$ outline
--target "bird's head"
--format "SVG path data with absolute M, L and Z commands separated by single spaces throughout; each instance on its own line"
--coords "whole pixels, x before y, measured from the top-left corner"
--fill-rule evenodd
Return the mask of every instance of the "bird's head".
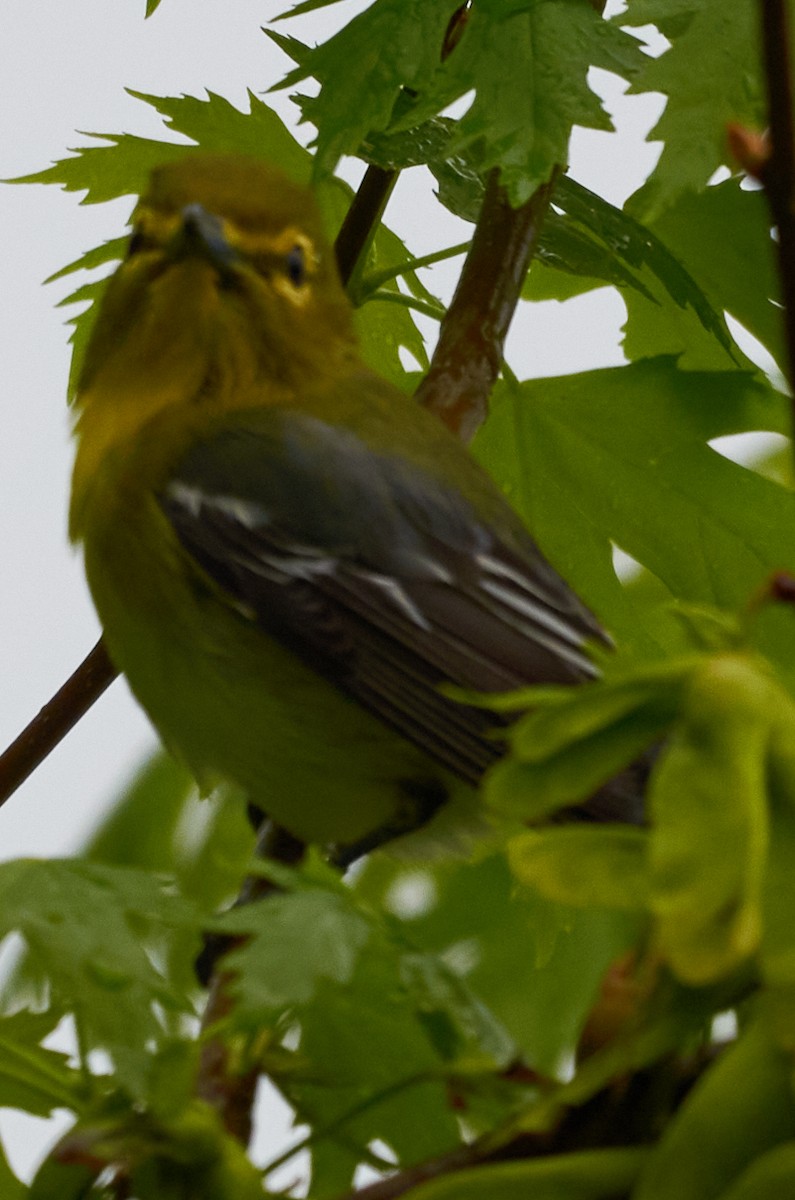
M 229 390 L 243 396 L 252 386 L 299 387 L 308 379 L 336 369 L 355 352 L 352 316 L 314 200 L 309 191 L 264 162 L 231 156 L 196 154 L 154 170 L 149 188 L 135 209 L 127 256 L 107 287 L 88 347 L 78 394 L 97 386 L 122 396 L 132 390 L 161 394 L 176 389 L 183 403 L 189 390 L 200 400 L 229 402 Z

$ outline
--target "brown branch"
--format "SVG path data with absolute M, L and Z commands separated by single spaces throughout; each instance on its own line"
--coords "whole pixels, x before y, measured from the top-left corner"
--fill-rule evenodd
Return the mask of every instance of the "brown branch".
M 549 182 L 541 186 L 522 207 L 512 208 L 494 170 L 490 175 L 474 236 L 454 297 L 441 326 L 439 339 L 429 371 L 416 392 L 419 402 L 436 413 L 452 431 L 465 441 L 470 440 L 487 415 L 488 396 L 501 368 L 504 342 L 550 201 L 558 173 L 557 168 Z
M 108 657 L 103 641 L 100 639 L 88 655 L 66 682 L 0 757 L 0 806 L 9 798 L 88 710 L 116 677 L 118 673 Z
M 556 1124 L 543 1132 L 515 1132 L 496 1130 L 437 1157 L 402 1169 L 372 1184 L 345 1194 L 338 1200 L 397 1200 L 429 1180 L 499 1163 L 552 1157 L 590 1149 L 641 1146 L 653 1142 L 687 1095 L 715 1059 L 714 1048 L 689 1056 L 670 1055 L 647 1068 L 617 1079 L 582 1105 L 562 1110 Z
M 232 1010 L 233 1000 L 230 990 L 231 974 L 216 969 L 212 976 L 207 1004 L 202 1019 L 202 1033 L 207 1035 L 201 1050 L 195 1089 L 197 1096 L 211 1105 L 219 1115 L 227 1132 L 246 1146 L 251 1136 L 253 1105 L 260 1071 L 257 1062 L 242 1064 L 236 1062 L 233 1049 L 221 1033 L 214 1032 L 214 1028 L 222 1023 Z M 267 818 L 261 825 L 256 848 L 256 856 L 293 867 L 299 864 L 305 852 L 304 844 Z M 279 890 L 278 886 L 266 878 L 253 874 L 247 878 L 235 903 L 236 907 L 262 898 Z M 229 949 L 244 942 L 245 938 L 222 937 L 209 942 L 209 961 L 203 965 L 212 969 Z
M 792 207 L 795 194 L 795 132 L 793 128 L 793 98 L 789 38 L 790 34 L 786 0 L 761 0 L 762 37 L 771 140 L 770 155 L 764 174 L 765 185 L 773 221 L 778 231 L 777 249 L 783 301 L 788 379 L 791 390 L 795 385 L 795 214 Z
M 357 266 L 368 247 L 398 176 L 399 171 L 369 165 L 364 175 L 335 240 L 335 254 L 339 273 L 343 283 L 347 285 L 351 279 Z
M 340 1200 L 396 1200 L 419 1185 L 433 1179 L 475 1166 L 484 1162 L 484 1156 L 477 1142 L 457 1147 L 448 1153 L 404 1169 L 375 1182 L 347 1194 Z

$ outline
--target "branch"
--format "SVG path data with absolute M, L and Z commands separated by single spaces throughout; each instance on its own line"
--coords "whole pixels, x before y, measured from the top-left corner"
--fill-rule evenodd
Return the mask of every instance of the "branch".
M 773 221 L 778 231 L 777 249 L 783 300 L 788 380 L 792 391 L 795 382 L 795 215 L 792 208 L 795 195 L 795 143 L 793 127 L 793 102 L 789 39 L 790 34 L 786 0 L 761 0 L 761 16 L 764 65 L 765 69 L 771 140 L 770 155 L 764 169 L 764 180 Z
M 495 171 L 490 174 L 479 219 L 456 291 L 441 327 L 439 340 L 429 370 L 416 393 L 419 402 L 436 413 L 453 432 L 466 441 L 470 440 L 487 415 L 488 396 L 501 368 L 504 342 L 560 171 L 556 170 L 549 182 L 541 186 L 522 207 L 512 208 Z
M 503 1162 L 548 1158 L 590 1149 L 644 1146 L 654 1142 L 683 1099 L 710 1066 L 719 1050 L 713 1046 L 687 1057 L 673 1055 L 627 1077 L 620 1077 L 581 1106 L 563 1109 L 556 1124 L 544 1131 L 511 1133 L 507 1130 L 497 1130 L 430 1160 L 409 1166 L 369 1185 L 347 1193 L 338 1200 L 397 1200 L 427 1181 Z M 469 1191 L 465 1184 L 460 1191 Z
M 59 690 L 0 757 L 0 806 L 4 803 L 28 777 L 102 694 L 116 677 L 118 673 L 108 657 L 104 642 L 100 639 L 82 663 Z
M 419 1185 L 433 1179 L 448 1175 L 482 1163 L 484 1159 L 478 1143 L 455 1147 L 452 1151 L 435 1159 L 423 1162 L 394 1173 L 382 1179 L 347 1194 L 341 1200 L 396 1200 Z
M 335 254 L 339 273 L 344 286 L 350 282 L 358 265 L 364 258 L 398 176 L 398 171 L 369 165 L 365 173 L 338 233 L 335 243 Z
M 217 969 L 218 960 L 230 949 L 246 939 L 242 938 L 221 937 L 206 943 L 202 966 L 212 975 L 207 1003 L 202 1019 L 202 1032 L 206 1037 L 201 1049 L 195 1089 L 196 1095 L 215 1109 L 228 1133 L 244 1145 L 248 1144 L 251 1135 L 253 1107 L 260 1070 L 258 1063 L 246 1063 L 243 1070 L 235 1055 L 235 1044 L 214 1031 L 233 1009 L 233 1000 L 230 990 L 231 974 Z M 261 825 L 255 853 L 258 857 L 292 866 L 299 865 L 305 851 L 305 845 L 270 820 L 265 820 Z M 272 881 L 260 876 L 248 876 L 234 905 L 237 906 L 258 900 L 280 889 Z

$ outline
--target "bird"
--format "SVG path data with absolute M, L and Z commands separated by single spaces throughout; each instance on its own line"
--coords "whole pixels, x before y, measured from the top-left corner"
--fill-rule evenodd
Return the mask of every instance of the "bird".
M 312 193 L 263 160 L 197 152 L 156 168 L 134 212 L 127 254 L 106 287 L 86 350 L 75 399 L 75 454 L 69 520 L 70 537 L 83 548 L 86 575 L 110 655 L 170 751 L 186 764 L 205 793 L 224 780 L 242 788 L 251 803 L 302 841 L 364 851 L 437 825 L 443 832 L 478 808 L 477 786 L 505 751 L 501 717 L 459 692 L 494 694 L 537 683 L 579 685 L 597 674 L 589 646 L 609 643 L 602 626 L 547 560 L 499 488 L 440 420 L 365 365 L 358 349 L 353 317 Z M 584 814 L 621 818 L 637 804 L 634 787 L 607 785 L 582 801 Z

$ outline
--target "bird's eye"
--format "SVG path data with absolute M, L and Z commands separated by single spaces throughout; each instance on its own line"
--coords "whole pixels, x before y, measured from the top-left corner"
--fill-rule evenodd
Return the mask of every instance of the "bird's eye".
M 288 253 L 285 260 L 286 272 L 290 281 L 295 287 L 299 287 L 305 282 L 306 274 L 306 259 L 304 250 L 301 245 L 296 244 Z

